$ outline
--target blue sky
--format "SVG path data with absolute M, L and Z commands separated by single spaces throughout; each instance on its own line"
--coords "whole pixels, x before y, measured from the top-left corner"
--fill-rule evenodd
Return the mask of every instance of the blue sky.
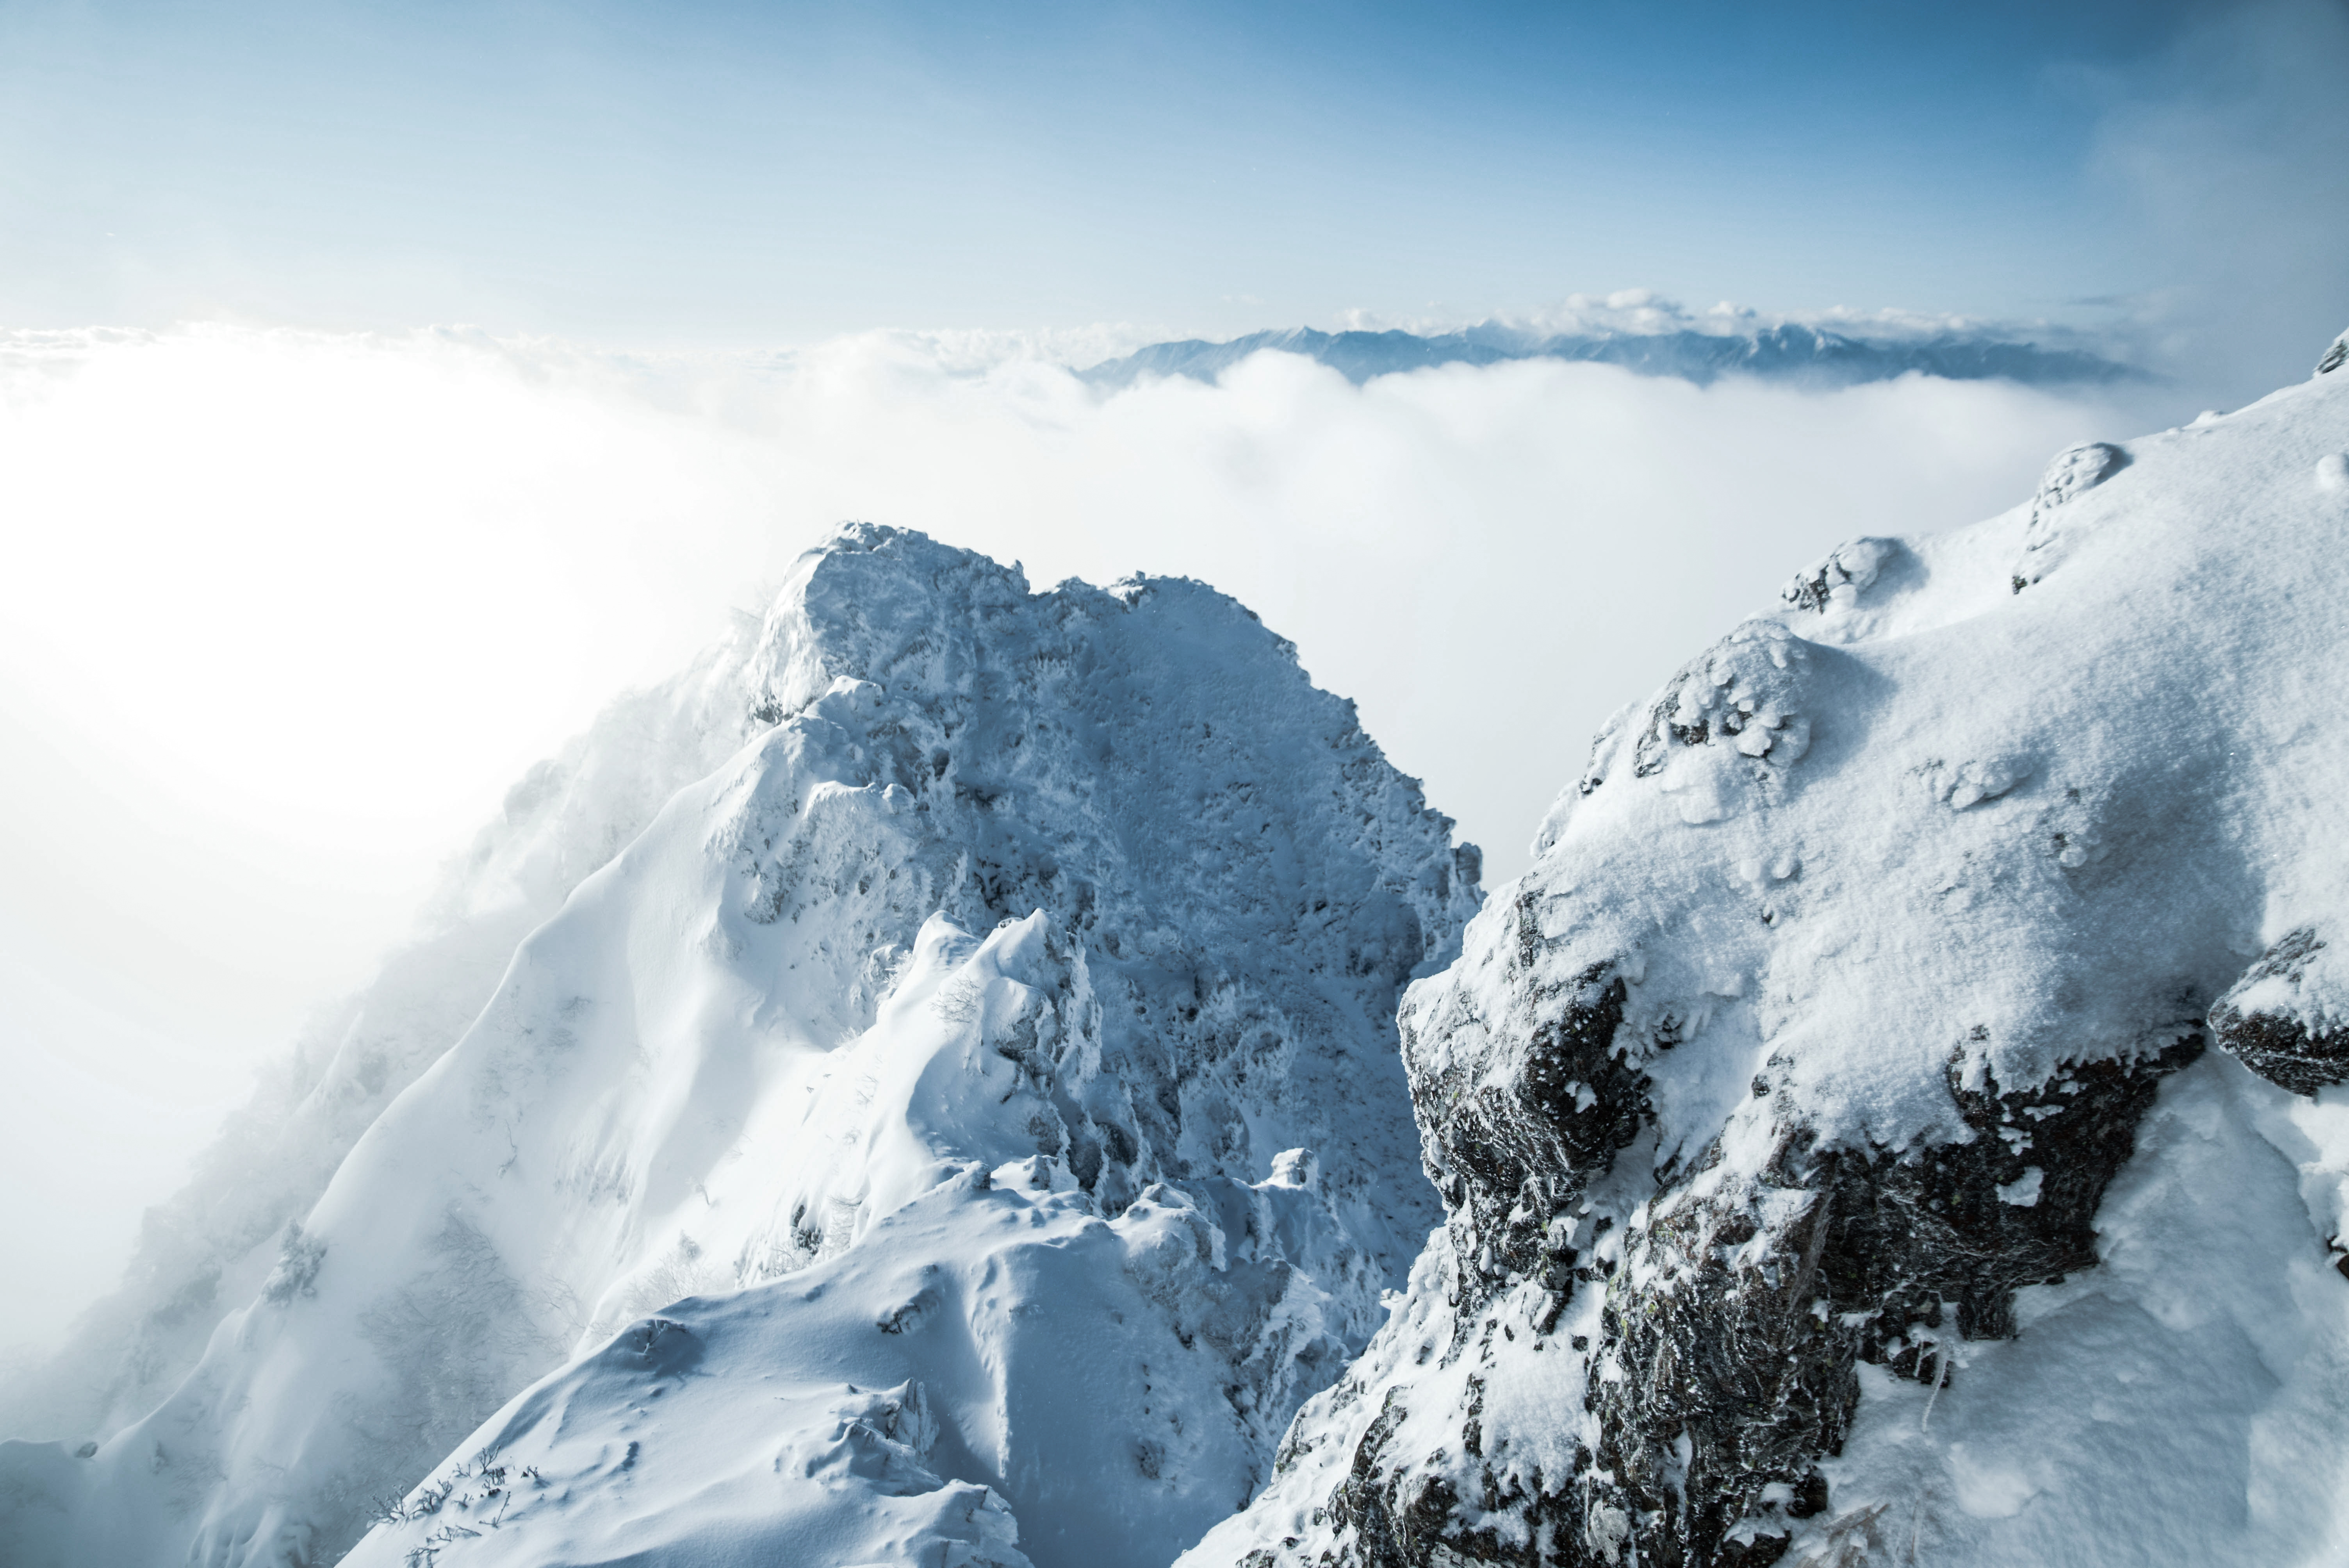
M 2079 320 L 2182 286 L 2198 266 L 2128 148 L 2178 106 L 2259 99 L 2272 61 L 2230 86 L 2224 57 L 2244 38 L 2287 57 L 2349 37 L 2339 5 L 378 5 L 11 0 L 0 5 L 0 325 L 143 325 L 212 315 L 340 327 L 453 322 L 632 343 L 791 342 L 875 326 L 1028 326 L 1122 320 L 1212 334 L 1330 319 L 1351 308 L 1392 317 L 1532 309 L 1575 292 L 1648 286 L 1700 305 L 1725 296 L 1782 311 L 1847 304 Z

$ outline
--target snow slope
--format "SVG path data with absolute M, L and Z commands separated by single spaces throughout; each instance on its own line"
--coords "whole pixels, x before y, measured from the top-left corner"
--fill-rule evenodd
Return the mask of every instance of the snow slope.
M 1407 993 L 1403 1050 L 1447 1224 L 1362 1361 L 1299 1414 L 1266 1493 L 1181 1560 L 1186 1564 L 1619 1563 L 2321 1564 L 2349 1558 L 2349 1036 L 2337 955 L 2349 937 L 2349 848 L 2339 813 L 2349 762 L 2349 374 L 2323 374 L 2239 412 L 2127 443 L 2063 452 L 2029 504 L 1948 537 L 1857 540 L 1789 583 L 1779 607 L 1738 627 L 1610 725 L 1539 832 L 1535 867 L 1472 923 L 1462 962 Z
M 375 1119 L 173 1392 L 82 1458 L 63 1443 L 0 1447 L 0 1535 L 25 1564 L 332 1562 L 378 1515 L 409 1544 L 564 1561 L 607 1553 L 658 1496 L 714 1500 L 644 1531 L 752 1535 L 723 1505 L 842 1544 L 880 1529 L 891 1560 L 936 1561 L 930 1545 L 964 1540 L 981 1561 L 1088 1562 L 1159 1563 L 1246 1497 L 1289 1412 L 1362 1343 L 1439 1208 L 1420 1176 L 1391 1018 L 1402 985 L 1449 959 L 1476 900 L 1475 856 L 1253 615 L 1199 584 L 1168 579 L 1030 593 L 1018 571 L 905 533 L 855 524 L 805 558 L 759 633 L 706 673 L 749 712 L 749 742 L 683 789 L 523 944 L 478 1021 Z M 498 1419 L 551 1489 L 512 1501 L 502 1531 L 426 1542 L 466 1511 L 395 1501 L 517 1388 L 586 1352 Z M 745 1453 L 622 1436 L 637 1400 L 688 1408 L 691 1389 L 736 1388 L 754 1408 L 694 1418 L 699 1433 L 758 1429 L 825 1459 L 756 1508 L 740 1491 Z M 1164 1384 L 1167 1430 L 1128 1404 L 1057 1406 L 1047 1389 L 1083 1353 L 1102 1390 Z M 788 1388 L 708 1377 L 693 1366 L 773 1367 Z M 681 1297 L 748 1286 L 747 1295 L 646 1318 Z
M 398 1565 L 423 1548 L 446 1563 L 536 1564 L 621 1559 L 718 1565 L 777 1562 L 1155 1564 L 1243 1503 L 1264 1478 L 1269 1450 L 1299 1398 L 1327 1383 L 1351 1354 L 1342 1306 L 1318 1283 L 1361 1264 L 1316 1189 L 1310 1161 L 1291 1158 L 1253 1187 L 1220 1177 L 1151 1186 L 1112 1218 L 1056 1163 L 1032 1153 L 988 1171 L 979 1161 L 950 1169 L 834 1260 L 742 1293 L 675 1304 L 523 1393 L 474 1435 L 346 1561 Z M 958 1150 L 1015 1150 L 1030 1143 L 1017 1125 L 988 1139 L 968 1123 L 1024 1070 L 998 1047 L 1029 1014 L 1049 944 L 1039 915 L 976 947 L 938 922 L 872 1041 L 934 1070 L 945 1049 Z M 955 995 L 976 997 L 970 1013 L 938 1006 Z

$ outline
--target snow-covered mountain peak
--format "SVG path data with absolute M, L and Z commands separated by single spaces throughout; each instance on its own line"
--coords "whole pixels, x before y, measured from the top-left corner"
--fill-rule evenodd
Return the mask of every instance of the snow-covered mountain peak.
M 1167 1430 L 1111 1444 L 1068 1420 L 1014 1419 L 1023 1378 L 926 1382 L 914 1400 L 940 1435 L 886 1476 L 924 1475 L 1047 1530 L 1076 1451 L 1093 1456 L 1081 1491 L 1133 1525 L 1084 1561 L 1153 1561 L 1234 1507 L 1260 1478 L 1286 1415 L 1364 1341 L 1438 1210 L 1423 1178 L 1391 1021 L 1401 985 L 1448 960 L 1477 898 L 1474 855 L 1253 615 L 1202 585 L 1168 580 L 1031 593 L 1017 571 L 911 533 L 855 524 L 802 559 L 756 635 L 730 644 L 680 696 L 734 693 L 738 748 L 676 794 L 523 944 L 478 1021 L 370 1124 L 174 1393 L 80 1460 L 65 1447 L 10 1446 L 15 1512 L 56 1561 L 324 1562 L 528 1380 L 680 1298 L 849 1266 L 855 1279 L 958 1278 L 859 1319 L 874 1355 L 963 1336 L 973 1357 L 1029 1362 L 1098 1340 L 1106 1377 L 1141 1377 L 1130 1339 L 1169 1342 L 1185 1360 L 1156 1374 Z M 996 1288 L 1019 1247 L 1075 1248 L 1118 1276 L 1012 1311 Z M 501 1539 L 534 1562 L 570 1527 L 516 1515 Z M 591 755 L 523 790 L 514 810 L 535 815 L 595 766 Z M 496 841 L 475 863 L 509 881 L 540 858 Z M 831 1423 L 838 1391 L 768 1415 Z M 641 715 L 601 737 L 622 749 L 647 736 Z
M 1392 1321 L 1344 1380 L 1301 1411 L 1268 1491 L 1184 1560 L 1201 1568 L 1446 1563 L 2327 1563 L 2342 1560 L 2349 1294 L 2338 1264 L 2349 1218 L 2349 1041 L 2339 980 L 2349 872 L 2333 803 L 2349 771 L 2349 597 L 2348 378 L 2334 366 L 2245 409 L 2136 440 L 2065 449 L 2030 500 L 1969 531 L 1844 545 L 1609 727 L 1543 829 L 1535 866 L 1472 922 L 1463 960 L 1406 993 L 1403 1053 L 1448 1221 Z

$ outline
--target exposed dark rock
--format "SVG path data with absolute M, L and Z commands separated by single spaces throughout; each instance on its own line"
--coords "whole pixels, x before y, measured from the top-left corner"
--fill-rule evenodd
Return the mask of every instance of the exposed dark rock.
M 1454 970 L 1405 994 L 1402 1038 L 1425 1154 L 1448 1221 L 1368 1352 L 1296 1425 L 1265 1494 L 1185 1563 L 1220 1568 L 1263 1550 L 1271 1568 L 1455 1568 L 1463 1563 L 1656 1568 L 2308 1560 L 2338 1531 L 2320 1500 L 2271 1524 L 2243 1496 L 2292 1497 L 2319 1454 L 2340 1300 L 2313 1260 L 2315 1236 L 2349 1275 L 2349 1240 L 2325 1167 L 2349 1068 L 2349 949 L 2330 928 L 2338 847 L 2324 832 L 2322 759 L 2282 736 L 2331 734 L 2314 654 L 2338 639 L 2341 553 L 2327 497 L 2337 491 L 2341 381 L 2323 381 L 2127 448 L 2096 442 L 2059 452 L 2028 506 L 1908 559 L 1846 548 L 1797 574 L 1766 623 L 1741 627 L 1609 721 L 1535 840 L 1533 871 L 1473 926 Z M 2252 955 L 2226 947 L 2253 920 L 2297 929 L 2212 1005 Z M 2257 609 L 2206 607 L 2209 581 L 2251 581 L 2253 555 L 2267 571 Z M 2327 1102 L 2289 1117 L 2290 1097 L 2199 1054 L 2214 1038 L 2273 1083 Z M 2061 593 L 1982 601 L 1981 561 L 2019 590 L 2064 573 Z M 2276 547 L 2247 553 L 2224 521 L 2258 513 Z M 2258 1349 L 2223 1337 L 2243 1302 L 2256 1303 Z M 2288 1418 L 2307 1441 L 2285 1453 L 2267 1439 Z M 1785 747 L 1806 718 L 1820 745 Z
M 2332 372 L 2349 361 L 2349 332 L 2344 332 L 2332 342 L 2317 365 L 2316 374 L 2321 375 Z
M 1507 1085 L 1469 1084 L 1453 1072 L 1413 1074 L 1414 1111 L 1423 1130 L 1428 1173 L 1445 1201 L 1454 1255 L 1469 1263 L 1461 1276 L 1463 1318 L 1515 1277 L 1539 1279 L 1559 1305 L 1572 1293 L 1580 1254 L 1570 1243 L 1577 1231 L 1571 1213 L 1591 1179 L 1605 1172 L 1652 1115 L 1647 1098 L 1648 1079 L 1616 1046 L 1627 992 L 1610 965 L 1583 970 L 1553 996 L 1533 995 L 1535 1010 L 1554 1015 L 1532 1031 L 1521 1074 Z M 1529 899 L 1516 910 L 1521 958 L 1528 962 L 1539 939 L 1537 916 Z
M 1393 1448 L 1403 1413 L 1392 1390 L 1327 1509 L 1346 1544 L 1332 1563 L 1389 1568 L 1463 1563 L 1643 1564 L 1643 1568 L 1759 1568 L 1785 1553 L 1792 1522 L 1826 1511 L 1830 1498 L 1817 1461 L 1840 1450 L 1858 1402 L 1861 1361 L 1938 1387 L 1949 1385 L 1948 1342 L 2013 1336 L 2014 1292 L 2097 1264 L 2093 1217 L 2162 1080 L 2204 1048 L 2200 1026 L 2184 1022 L 2134 1056 L 2065 1064 L 2043 1084 L 2010 1089 L 1953 1056 L 1947 1088 L 1971 1139 L 1904 1150 L 1825 1148 L 1798 1122 L 1780 1126 L 1776 1151 L 1756 1178 L 1722 1176 L 1718 1145 L 1676 1173 L 1632 1221 L 1619 1265 L 1579 1266 L 1568 1237 L 1583 1196 L 1651 1119 L 1647 1078 L 1615 1048 L 1624 985 L 1603 966 L 1578 975 L 1558 1022 L 1538 1034 L 1513 1085 L 1464 1093 L 1440 1077 L 1415 1079 L 1433 1171 L 1451 1206 L 1459 1335 L 1493 1335 L 1485 1303 L 1530 1279 L 1555 1294 L 1537 1333 L 1547 1337 L 1568 1296 L 1581 1287 L 1606 1291 L 1588 1399 L 1599 1441 L 1567 1474 L 1506 1480 L 1487 1463 L 1475 1508 L 1464 1511 L 1456 1482 Z M 1475 1376 L 1460 1427 L 1464 1451 L 1482 1456 L 1482 1381 Z M 1522 1530 L 1468 1523 L 1506 1512 Z
M 1395 1568 L 1430 1564 L 1444 1568 L 1465 1563 L 1504 1563 L 1531 1568 L 1546 1561 L 1537 1543 L 1545 1539 L 1563 1541 L 1580 1533 L 1583 1499 L 1578 1491 L 1557 1492 L 1512 1485 L 1505 1490 L 1487 1468 L 1483 1496 L 1475 1501 L 1486 1513 L 1508 1510 L 1526 1523 L 1530 1540 L 1518 1542 L 1492 1528 L 1464 1528 L 1460 1516 L 1462 1500 L 1451 1481 L 1440 1476 L 1419 1476 L 1400 1466 L 1390 1469 L 1392 1439 L 1403 1413 L 1391 1391 L 1387 1405 L 1357 1446 L 1350 1470 L 1330 1504 L 1329 1518 L 1341 1529 L 1350 1529 L 1351 1551 L 1343 1561 L 1371 1568 Z
M 2328 1023 L 2304 1003 L 2309 971 L 2327 945 L 2310 926 L 2292 932 L 2266 952 L 2212 1009 L 2209 1024 L 2220 1043 L 2256 1074 L 2294 1093 L 2313 1096 L 2320 1089 L 2349 1080 L 2349 1027 Z
M 1707 1197 L 1684 1196 L 1692 1181 L 1659 1197 L 1629 1248 L 1620 1278 L 1649 1282 L 1634 1291 L 1610 1287 L 1597 1365 L 1623 1374 L 1594 1379 L 1593 1407 L 1602 1436 L 1594 1496 L 1640 1518 L 1642 1563 L 1718 1563 L 1729 1530 L 1748 1518 L 1764 1531 L 1826 1508 L 1816 1460 L 1839 1451 L 1858 1399 L 1857 1362 L 1868 1361 L 1924 1383 L 1946 1382 L 1945 1341 L 2013 1337 L 2014 1291 L 2025 1284 L 2051 1283 L 2097 1263 L 2093 1219 L 2106 1185 L 2133 1152 L 2135 1130 L 2162 1079 L 2204 1048 L 2199 1030 L 2186 1029 L 2156 1054 L 2066 1065 L 2044 1085 L 2005 1092 L 1991 1078 L 1969 1090 L 1952 1063 L 1950 1090 L 1973 1139 L 1904 1150 L 1817 1150 L 1804 1129 L 1784 1129 L 1778 1151 L 1756 1182 L 1729 1182 Z

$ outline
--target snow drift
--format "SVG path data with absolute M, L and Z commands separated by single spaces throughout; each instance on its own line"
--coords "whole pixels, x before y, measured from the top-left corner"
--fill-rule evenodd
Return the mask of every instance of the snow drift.
M 276 1234 L 185 1377 L 148 1413 L 95 1445 L 12 1443 L 0 1449 L 0 1533 L 20 1563 L 324 1563 L 380 1521 L 360 1560 L 580 1561 L 671 1545 L 697 1560 L 1160 1563 L 1253 1492 L 1291 1411 L 1361 1346 L 1440 1208 L 1420 1174 L 1392 1017 L 1402 985 L 1450 960 L 1477 898 L 1475 859 L 1278 639 L 1232 601 L 1181 579 L 1030 593 L 1017 570 L 892 530 L 854 525 L 804 559 L 763 625 L 516 795 L 519 818 L 566 799 L 533 858 L 541 896 L 580 861 L 608 857 L 522 945 L 480 1019 L 366 1126 L 319 1199 Z M 612 857 L 636 789 L 580 790 L 641 748 L 658 757 L 638 782 L 720 751 Z M 394 1073 L 353 1034 L 350 1101 L 361 1105 Z M 585 1357 L 498 1413 L 498 1405 L 576 1352 Z
M 1403 1054 L 1447 1223 L 1364 1358 L 1299 1415 L 1267 1493 L 1182 1560 L 1186 1564 L 1626 1563 L 2318 1564 L 2349 1555 L 2349 1016 L 2338 955 L 2349 934 L 2349 857 L 2338 810 L 2349 767 L 2349 378 L 2337 344 L 2318 377 L 2226 418 L 2060 454 L 2030 503 L 1943 538 L 1856 540 L 1793 580 L 1775 610 L 1740 626 L 1609 726 L 1538 834 L 1536 866 L 1471 923 L 1463 961 L 1406 995 Z

